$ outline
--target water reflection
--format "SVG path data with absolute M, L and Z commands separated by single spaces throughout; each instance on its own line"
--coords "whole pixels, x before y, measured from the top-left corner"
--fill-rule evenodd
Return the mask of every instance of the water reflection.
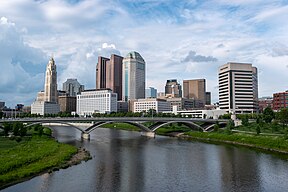
M 58 140 L 79 146 L 83 146 L 90 151 L 93 159 L 67 169 L 58 171 L 51 174 L 45 174 L 41 176 L 3 190 L 4 192 L 19 191 L 23 192 L 34 191 L 48 192 L 59 191 L 125 191 L 137 192 L 154 191 L 270 191 L 284 191 L 288 188 L 287 181 L 288 175 L 287 171 L 288 166 L 288 162 L 273 156 L 257 152 L 244 148 L 239 148 L 228 146 L 207 144 L 182 140 L 175 138 L 171 138 L 158 136 L 154 139 L 142 138 L 138 132 L 119 131 L 110 129 L 98 129 L 91 133 L 91 141 L 81 140 L 80 131 L 66 127 L 55 128 L 54 133 Z

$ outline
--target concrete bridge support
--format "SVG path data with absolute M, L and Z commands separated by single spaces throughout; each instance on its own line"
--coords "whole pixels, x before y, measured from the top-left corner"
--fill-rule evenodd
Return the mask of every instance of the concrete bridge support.
M 143 132 L 142 130 L 141 135 L 144 136 L 154 138 L 155 138 L 155 132 Z
M 90 140 L 90 134 L 88 133 L 82 133 L 81 136 L 81 138 L 88 140 Z

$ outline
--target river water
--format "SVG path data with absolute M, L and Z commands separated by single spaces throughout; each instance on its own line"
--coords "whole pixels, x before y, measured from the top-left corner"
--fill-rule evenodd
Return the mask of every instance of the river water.
M 48 173 L 35 177 L 28 181 L 12 186 L 0 191 L 4 192 L 92 192 L 96 191 L 103 192 L 118 191 L 129 192 L 175 192 L 194 191 L 198 192 L 203 191 L 225 191 L 230 192 L 234 191 L 253 192 L 257 191 L 278 192 L 288 191 L 288 161 L 273 155 L 263 153 L 244 148 L 222 145 L 218 145 L 187 141 L 174 138 L 159 136 L 153 139 L 140 136 L 140 132 L 133 132 L 99 128 L 91 133 L 91 141 L 81 141 L 80 132 L 70 127 L 56 127 L 54 133 L 55 137 L 60 141 L 78 146 L 82 146 L 91 152 L 93 159 L 75 166 L 48 174 Z

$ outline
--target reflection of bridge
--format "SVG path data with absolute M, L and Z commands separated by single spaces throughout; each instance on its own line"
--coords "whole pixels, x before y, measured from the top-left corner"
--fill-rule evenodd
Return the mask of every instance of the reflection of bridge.
M 143 135 L 150 136 L 154 137 L 156 130 L 161 127 L 168 124 L 175 123 L 180 123 L 188 127 L 193 130 L 204 131 L 208 131 L 213 130 L 214 126 L 217 122 L 220 124 L 226 124 L 228 120 L 218 119 L 219 120 L 211 119 L 203 119 L 181 118 L 162 118 L 154 117 L 156 118 L 136 117 L 107 117 L 103 118 L 34 118 L 12 119 L 4 119 L 0 120 L 0 124 L 7 122 L 15 122 L 30 123 L 26 126 L 32 126 L 36 124 L 49 123 L 56 123 L 65 125 L 65 124 L 73 127 L 77 129 L 82 132 L 82 137 L 89 139 L 90 135 L 89 134 L 94 130 L 103 125 L 110 123 L 127 123 L 135 126 L 141 129 Z M 83 129 L 79 127 L 74 125 L 74 123 L 83 123 L 83 122 L 92 124 L 89 128 Z M 142 124 L 145 122 L 151 122 L 152 124 L 148 127 Z

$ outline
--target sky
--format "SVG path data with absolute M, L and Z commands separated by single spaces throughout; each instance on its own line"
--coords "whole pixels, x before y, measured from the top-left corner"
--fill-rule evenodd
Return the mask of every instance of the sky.
M 206 78 L 206 91 L 212 92 L 212 102 L 218 101 L 218 68 L 228 62 L 234 62 L 249 63 L 258 68 L 258 75 L 259 97 L 271 96 L 276 92 L 282 92 L 288 89 L 288 0 L 142 0 L 11 0 L 7 1 L 1 0 L 0 7 L 0 101 L 5 101 L 7 106 L 13 108 L 18 102 L 29 106 L 36 98 L 37 92 L 44 89 L 44 75 L 49 58 L 53 56 L 57 66 L 58 89 L 62 89 L 62 84 L 69 78 L 75 78 L 88 89 L 95 88 L 97 59 L 99 55 L 107 57 L 114 53 L 125 57 L 130 51 L 136 51 L 140 53 L 146 62 L 146 87 L 156 87 L 162 93 L 167 79 L 176 79 L 182 84 L 184 80 Z

